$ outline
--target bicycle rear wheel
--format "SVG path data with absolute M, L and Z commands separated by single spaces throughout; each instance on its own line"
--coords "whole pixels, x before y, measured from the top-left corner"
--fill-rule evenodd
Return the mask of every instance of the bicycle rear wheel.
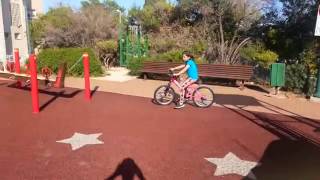
M 158 87 L 154 93 L 154 100 L 155 100 L 157 104 L 162 105 L 167 105 L 171 104 L 174 100 L 175 96 L 175 94 L 174 90 L 170 87 L 166 85 L 161 85 L 163 86 Z
M 214 93 L 210 88 L 203 86 L 201 87 L 199 87 L 194 91 L 193 96 L 193 101 L 196 106 L 202 108 L 206 108 L 212 106 L 212 105 L 214 102 Z

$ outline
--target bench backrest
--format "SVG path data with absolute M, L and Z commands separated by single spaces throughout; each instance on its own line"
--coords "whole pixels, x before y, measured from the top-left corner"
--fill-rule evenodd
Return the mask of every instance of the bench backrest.
M 208 64 L 198 64 L 199 73 L 200 77 L 205 77 L 224 78 L 229 79 L 246 80 L 250 80 L 253 74 L 253 68 L 252 66 L 242 65 L 230 65 Z M 181 65 L 181 63 L 159 62 L 148 62 L 148 61 L 143 63 L 143 67 L 141 71 L 141 72 L 146 73 L 167 74 L 169 69 L 176 66 Z

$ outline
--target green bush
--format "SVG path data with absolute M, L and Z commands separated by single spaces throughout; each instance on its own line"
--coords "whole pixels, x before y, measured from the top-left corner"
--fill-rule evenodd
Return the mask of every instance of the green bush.
M 156 55 L 151 57 L 150 60 L 155 61 L 173 62 L 182 62 L 182 51 L 172 50 L 161 54 Z
M 146 57 L 140 57 L 142 58 L 136 57 L 132 57 L 134 58 L 130 58 L 130 60 L 128 62 L 127 67 L 130 71 L 130 75 L 138 75 L 140 74 L 139 71 L 142 67 L 143 63 L 146 59 Z
M 96 43 L 96 47 L 98 50 L 100 52 L 114 54 L 112 53 L 117 53 L 118 49 L 118 43 L 116 41 L 112 40 L 107 40 L 105 41 L 100 41 Z
M 289 90 L 291 90 L 297 93 L 303 93 L 307 95 L 308 96 L 312 96 L 315 91 L 316 85 L 316 78 L 312 77 L 306 65 L 302 64 L 294 64 L 292 65 L 288 65 L 286 69 L 286 88 Z
M 192 45 L 191 50 L 191 52 L 195 55 L 201 55 L 207 48 L 207 47 L 206 43 L 202 41 L 197 41 L 199 42 L 196 42 Z
M 287 65 L 286 68 L 286 88 L 289 90 L 297 91 L 299 92 L 303 92 L 303 89 L 305 85 L 307 78 L 306 68 L 304 65 L 300 64 L 295 64 L 291 65 Z
M 266 68 L 268 67 L 277 60 L 279 56 L 275 52 L 268 50 L 267 50 L 262 46 L 260 44 L 256 44 L 254 45 L 250 45 L 246 47 L 241 49 L 240 53 L 241 57 L 252 62 L 253 62 L 257 63 Z
M 56 74 L 57 72 L 60 64 L 65 62 L 66 64 L 67 62 L 67 69 L 69 69 L 79 60 L 80 62 L 74 66 L 74 68 L 69 71 L 67 71 L 67 75 L 74 76 L 83 76 L 84 72 L 83 68 L 83 64 L 81 60 L 84 52 L 88 52 L 90 59 L 90 72 L 91 76 L 98 76 L 103 74 L 100 61 L 96 58 L 92 49 L 88 48 L 49 48 L 51 49 L 46 49 L 42 50 L 38 56 L 38 71 L 40 72 L 42 68 L 47 66 L 48 67 L 52 69 Z

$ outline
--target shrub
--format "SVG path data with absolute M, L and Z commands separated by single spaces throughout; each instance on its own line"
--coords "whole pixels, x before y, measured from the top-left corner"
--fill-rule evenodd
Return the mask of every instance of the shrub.
M 150 60 L 152 61 L 156 61 L 173 62 L 182 62 L 182 51 L 172 50 L 161 54 L 160 54 L 150 57 Z
M 94 54 L 92 49 L 88 48 L 49 48 L 51 49 L 46 49 L 42 50 L 38 56 L 38 70 L 39 72 L 42 68 L 46 66 L 50 68 L 56 73 L 57 73 L 60 64 L 65 62 L 66 64 L 67 62 L 67 69 L 71 70 L 69 72 L 67 71 L 67 75 L 76 76 L 83 76 L 84 72 L 83 68 L 83 64 L 81 61 L 82 56 L 84 52 L 88 53 L 90 57 L 90 70 L 91 76 L 97 76 L 102 75 L 103 72 L 101 67 L 101 63 L 97 59 Z M 70 69 L 73 65 L 75 65 L 74 68 Z M 79 59 L 80 61 L 79 63 L 78 61 Z M 78 64 L 74 64 L 78 62 Z
M 146 59 L 146 57 L 140 57 L 142 58 L 136 57 L 131 58 L 128 62 L 127 67 L 130 71 L 130 75 L 138 75 L 140 74 L 139 71 L 142 67 L 143 63 Z
M 303 89 L 306 81 L 307 79 L 306 68 L 304 65 L 300 64 L 295 64 L 291 65 L 287 65 L 286 70 L 286 88 L 290 90 L 294 90 L 297 91 L 302 92 Z
M 310 74 L 307 67 L 305 65 L 301 64 L 294 64 L 292 65 L 288 65 L 286 68 L 286 88 L 289 90 L 291 90 L 297 93 L 303 93 L 307 95 L 307 96 L 311 96 L 315 92 L 316 80 L 314 77 L 310 76 Z
M 241 52 L 240 50 L 241 57 L 252 62 L 257 63 L 262 66 L 266 68 L 267 68 L 278 59 L 279 55 L 274 52 L 269 50 L 263 49 L 265 48 L 258 44 L 254 45 L 249 45 L 248 47 L 242 48 Z
M 100 41 L 96 43 L 96 47 L 98 50 L 98 51 L 103 53 L 112 54 L 117 53 L 118 49 L 118 43 L 116 41 L 112 40 L 107 40 L 105 41 Z

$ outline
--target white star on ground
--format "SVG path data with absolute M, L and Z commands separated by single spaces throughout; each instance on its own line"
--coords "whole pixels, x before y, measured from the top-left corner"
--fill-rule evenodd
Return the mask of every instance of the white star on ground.
M 217 167 L 214 175 L 217 176 L 227 175 L 231 174 L 235 174 L 253 179 L 256 179 L 255 175 L 251 172 L 252 169 L 258 165 L 258 164 L 259 163 L 242 160 L 232 153 L 230 152 L 223 158 L 204 158 L 208 161 L 216 165 Z
M 90 145 L 102 144 L 105 142 L 103 142 L 99 140 L 98 141 L 98 137 L 102 135 L 102 133 L 96 134 L 87 134 L 89 135 L 78 133 L 74 133 L 74 135 L 70 138 L 58 141 L 55 142 L 60 143 L 70 144 L 72 148 L 73 151 L 82 148 L 83 146 Z

